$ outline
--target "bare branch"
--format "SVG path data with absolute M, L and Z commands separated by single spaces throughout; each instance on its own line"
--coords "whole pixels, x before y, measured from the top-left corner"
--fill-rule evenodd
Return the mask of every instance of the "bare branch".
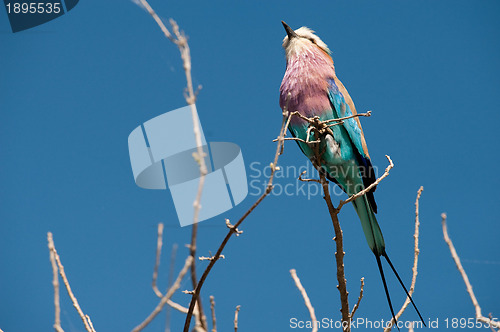
M 500 330 L 496 330 L 490 325 L 489 324 L 490 329 L 494 332 L 496 332 L 500 331 Z M 491 312 L 490 314 L 489 312 L 488 317 L 491 319 L 489 320 L 493 320 L 494 319 Z
M 51 264 L 53 272 L 53 276 L 54 298 L 55 318 L 53 326 L 56 332 L 64 332 L 61 326 L 60 315 L 60 303 L 59 286 L 58 273 L 58 269 L 54 253 L 50 248 L 50 243 L 53 243 L 52 234 L 48 233 L 49 252 Z
M 206 321 L 206 317 L 204 314 L 202 305 L 201 300 L 201 296 L 197 300 L 197 307 L 198 311 L 196 317 L 198 320 L 197 325 L 202 327 L 206 331 L 208 330 Z M 191 243 L 189 246 L 190 251 L 190 255 L 193 259 L 193 263 L 196 255 L 196 250 L 197 234 L 198 224 L 194 223 L 192 226 L 192 234 Z M 191 266 L 191 276 L 192 286 L 194 290 L 197 285 L 197 280 L 198 280 L 196 272 L 196 265 L 194 262 Z M 199 193 L 201 198 L 201 192 L 202 188 L 199 187 Z M 195 211 L 196 209 L 196 200 L 195 202 Z
M 278 146 L 281 142 L 281 148 L 280 148 L 278 156 L 282 155 L 284 151 L 284 143 L 286 134 L 286 130 L 288 129 L 292 116 L 297 112 L 290 113 L 288 110 L 288 107 L 291 96 L 291 95 L 290 91 L 287 96 L 286 103 L 282 113 L 283 117 L 287 117 L 287 119 L 283 127 L 283 122 L 282 124 L 282 131 L 281 129 L 280 134 L 278 137 L 278 142 L 279 140 Z M 274 164 L 275 166 L 277 162 L 277 158 L 275 156 L 275 160 Z
M 306 142 L 309 142 L 311 131 L 315 128 L 312 126 L 310 126 L 307 128 L 306 135 L 307 133 L 306 138 Z
M 329 123 L 327 127 L 330 128 L 336 126 L 345 124 L 344 123 L 344 121 L 341 121 L 336 123 L 330 124 Z M 335 120 L 337 120 L 336 118 Z M 331 121 L 330 119 L 329 121 Z
M 481 312 L 481 308 L 475 296 L 471 285 L 467 275 L 461 263 L 460 259 L 448 234 L 446 222 L 447 217 L 445 213 L 441 213 L 442 221 L 442 226 L 444 238 L 445 242 L 448 244 L 450 252 L 455 263 L 463 279 L 470 297 L 474 306 L 476 319 L 484 323 L 496 328 L 500 328 L 500 322 L 494 318 L 494 319 L 484 317 Z
M 415 220 L 414 243 L 414 262 L 412 270 L 412 279 L 409 292 L 407 293 L 411 296 L 413 294 L 416 282 L 417 275 L 418 273 L 417 269 L 418 265 L 419 247 L 419 224 L 420 226 L 419 217 L 419 200 L 424 189 L 422 185 L 417 192 L 417 197 L 415 203 Z M 411 301 L 409 297 L 407 297 L 403 305 L 397 314 L 395 318 L 399 319 Z M 383 332 L 389 332 L 392 328 L 395 323 L 394 316 L 387 325 Z
M 227 227 L 234 232 L 235 235 L 238 236 L 244 232 L 239 230 L 236 227 L 231 224 L 229 219 L 226 218 L 225 221 Z M 278 169 L 277 167 L 276 169 Z
M 354 306 L 352 311 L 350 315 L 351 320 L 352 320 L 356 311 L 359 307 L 361 300 L 363 296 L 364 288 L 364 277 L 362 277 L 360 281 L 361 281 L 360 291 L 360 295 L 359 295 L 357 303 Z
M 53 236 L 51 232 L 48 232 L 47 236 L 48 242 L 48 246 L 49 250 L 52 254 L 57 264 L 57 266 L 60 275 L 67 290 L 69 296 L 73 304 L 84 324 L 85 328 L 88 332 L 95 332 L 94 328 L 89 323 L 90 319 L 87 319 L 88 316 L 85 315 L 80 307 L 76 298 L 72 291 L 64 270 L 64 267 L 56 250 L 55 245 L 53 240 Z
M 336 250 L 335 255 L 337 267 L 337 277 L 338 283 L 337 287 L 340 293 L 341 303 L 342 322 L 343 330 L 347 332 L 351 331 L 350 324 L 350 315 L 348 299 L 348 294 L 345 275 L 343 258 L 345 254 L 343 250 L 343 235 L 338 217 L 339 208 L 335 208 L 332 203 L 328 183 L 323 172 L 319 172 L 324 194 L 324 199 L 327 205 L 333 224 L 335 235 L 334 240 L 336 244 Z
M 365 112 L 367 113 L 360 113 L 345 117 L 333 119 L 331 119 L 323 122 L 325 123 L 338 122 L 342 122 L 345 120 L 357 117 L 362 117 L 360 116 L 366 117 L 370 117 L 372 112 L 370 111 Z
M 215 306 L 214 296 L 210 296 L 210 300 L 211 306 L 210 305 L 212 317 L 212 327 L 213 325 L 211 332 L 217 332 L 216 323 Z
M 365 113 L 360 113 L 345 117 L 332 119 L 323 121 L 320 121 L 319 117 L 315 116 L 310 118 L 303 115 L 299 112 L 295 111 L 290 114 L 293 116 L 297 116 L 309 123 L 313 125 L 318 127 L 319 130 L 321 126 L 322 127 L 328 125 L 333 122 L 342 122 L 345 120 L 352 118 L 364 116 L 362 117 L 370 117 L 371 115 L 371 111 L 369 111 Z
M 89 315 L 85 315 L 86 320 L 87 320 L 90 327 L 92 331 L 96 331 L 95 330 L 93 326 L 93 324 L 91 320 Z
M 157 245 L 155 266 L 154 268 L 152 286 L 153 290 L 159 298 L 163 298 L 163 293 L 158 289 L 157 284 L 158 271 L 160 264 L 161 252 L 163 241 L 163 233 L 164 227 L 163 223 L 159 223 L 158 226 Z M 177 250 L 177 246 L 175 243 L 172 248 L 172 252 L 167 291 L 171 288 L 172 282 L 172 278 L 174 270 L 175 255 Z M 171 307 L 183 313 L 187 313 L 188 309 L 174 302 L 169 298 L 166 303 Z M 166 325 L 166 331 L 169 331 L 169 321 L 170 317 L 167 312 Z
M 236 306 L 234 321 L 234 331 L 237 332 L 238 328 L 238 317 L 240 309 L 241 306 L 239 305 Z
M 163 231 L 164 227 L 163 223 L 159 223 L 158 225 L 157 238 L 157 242 L 156 259 L 155 264 L 152 281 L 152 286 L 153 290 L 158 297 L 163 297 L 163 295 L 157 286 L 158 269 L 160 264 L 161 252 L 162 247 Z
M 302 285 L 299 278 L 298 277 L 295 269 L 290 269 L 290 273 L 294 281 L 296 286 L 299 290 L 300 291 L 303 298 L 306 306 L 309 311 L 310 316 L 312 325 L 313 325 L 312 332 L 317 332 L 317 319 L 315 313 L 315 311 L 311 303 L 306 291 Z
M 156 22 L 166 37 L 167 38 L 175 44 L 177 44 L 177 42 L 170 32 L 159 17 L 152 8 L 146 0 L 139 0 L 141 5 L 144 7 L 153 18 Z
M 179 287 L 182 280 L 188 271 L 188 270 L 193 262 L 193 256 L 188 256 L 183 267 L 172 286 L 162 298 L 157 306 L 149 316 L 140 324 L 133 329 L 132 332 L 137 332 L 143 329 L 160 313 L 164 306 L 172 296 Z
M 204 257 L 206 256 L 202 256 L 198 258 L 200 259 L 198 260 L 202 261 L 207 260 L 211 261 L 217 258 L 214 257 L 216 256 Z M 220 255 L 217 259 L 225 259 L 225 256 L 224 255 Z
M 303 143 L 310 144 L 320 143 L 320 140 L 310 141 L 306 141 L 302 139 L 294 137 L 290 137 L 292 138 L 284 138 L 285 141 L 291 140 L 292 141 L 298 141 Z M 275 142 L 276 142 L 280 139 L 278 138 L 277 138 L 272 141 Z
M 168 305 L 174 309 L 175 309 L 182 313 L 187 314 L 188 312 L 188 308 L 184 307 L 181 305 L 169 299 L 167 302 Z

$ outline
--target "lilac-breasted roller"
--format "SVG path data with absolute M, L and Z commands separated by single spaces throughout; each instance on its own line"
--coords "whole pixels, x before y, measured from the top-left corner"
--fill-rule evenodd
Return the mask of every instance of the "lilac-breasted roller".
M 309 29 L 302 27 L 294 31 L 286 23 L 282 22 L 287 34 L 283 41 L 286 57 L 286 71 L 280 89 L 280 106 L 291 112 L 297 111 L 302 115 L 309 118 L 317 116 L 322 121 L 348 117 L 357 114 L 354 104 L 346 89 L 336 75 L 331 53 L 326 44 Z M 355 117 L 345 120 L 340 124 L 333 126 L 322 134 L 308 133 L 309 122 L 297 116 L 293 116 L 288 129 L 293 136 L 304 141 L 319 141 L 319 149 L 315 152 L 308 143 L 297 141 L 303 153 L 308 157 L 318 170 L 350 196 L 358 193 L 376 180 L 359 118 Z M 368 245 L 375 255 L 392 316 L 395 317 L 381 262 L 380 256 L 385 257 L 425 326 L 424 321 L 386 252 L 384 239 L 376 218 L 377 207 L 372 190 L 352 202 L 360 220 Z M 318 150 L 320 158 L 317 158 Z

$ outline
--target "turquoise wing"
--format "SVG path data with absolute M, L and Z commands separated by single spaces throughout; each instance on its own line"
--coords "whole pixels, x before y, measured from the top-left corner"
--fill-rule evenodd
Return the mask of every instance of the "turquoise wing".
M 343 127 L 344 127 L 349 136 L 350 140 L 356 151 L 356 159 L 363 181 L 364 186 L 367 187 L 377 179 L 369 156 L 361 127 L 357 118 L 344 119 Z M 339 88 L 340 87 L 347 95 L 347 91 L 339 80 L 337 85 L 336 79 L 331 79 L 329 83 L 328 94 L 332 107 L 334 118 L 341 118 L 354 115 L 346 99 Z M 377 212 L 377 206 L 375 202 L 373 193 L 374 189 L 366 195 L 375 213 Z

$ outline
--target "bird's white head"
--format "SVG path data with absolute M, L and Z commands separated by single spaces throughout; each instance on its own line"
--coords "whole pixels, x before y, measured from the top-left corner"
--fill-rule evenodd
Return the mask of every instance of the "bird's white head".
M 302 27 L 296 30 L 291 29 L 286 23 L 282 21 L 282 23 L 286 31 L 287 35 L 284 39 L 282 45 L 285 50 L 286 56 L 287 59 L 311 50 L 313 47 L 317 47 L 327 54 L 331 54 L 331 52 L 326 45 L 319 37 L 314 34 L 314 31 L 306 27 Z

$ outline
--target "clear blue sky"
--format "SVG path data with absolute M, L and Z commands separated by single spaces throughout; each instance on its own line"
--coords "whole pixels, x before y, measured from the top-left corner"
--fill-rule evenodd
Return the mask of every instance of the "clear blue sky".
M 286 67 L 281 42 L 285 34 L 280 22 L 284 20 L 295 29 L 304 25 L 314 29 L 332 50 L 338 76 L 349 90 L 359 111 L 373 110 L 373 116 L 362 120 L 373 163 L 382 171 L 387 165 L 384 155 L 389 154 L 397 165 L 375 193 L 388 252 L 403 278 L 409 285 L 413 255 L 414 202 L 418 186 L 426 187 L 421 200 L 421 216 L 419 273 L 414 298 L 425 318 L 438 319 L 442 330 L 445 319 L 474 317 L 474 309 L 441 235 L 440 212 L 448 212 L 450 233 L 484 312 L 500 315 L 498 300 L 500 263 L 498 244 L 499 168 L 498 137 L 500 101 L 500 3 L 496 1 L 424 1 L 298 2 L 202 1 L 180 2 L 151 0 L 151 4 L 163 18 L 174 17 L 190 37 L 194 83 L 204 85 L 196 106 L 208 141 L 231 141 L 241 146 L 249 178 L 258 174 L 250 166 L 261 169 L 272 160 L 281 119 L 277 92 Z M 126 137 L 137 125 L 158 115 L 185 105 L 182 93 L 185 83 L 178 52 L 164 37 L 149 15 L 130 1 L 81 1 L 71 12 L 44 25 L 13 35 L 4 9 L 0 10 L 1 77 L 0 82 L 1 123 L 0 258 L 0 328 L 9 332 L 52 331 L 53 318 L 51 273 L 45 233 L 51 230 L 74 291 L 84 311 L 91 316 L 97 331 L 128 331 L 143 320 L 158 302 L 150 287 L 158 222 L 166 223 L 164 258 L 159 283 L 166 284 L 171 244 L 179 243 L 176 271 L 180 269 L 187 254 L 190 229 L 179 227 L 169 191 L 142 190 L 133 182 Z M 243 224 L 244 235 L 229 241 L 223 261 L 218 262 L 204 287 L 203 300 L 214 294 L 220 331 L 232 329 L 234 307 L 241 304 L 240 331 L 289 331 L 289 318 L 309 319 L 302 299 L 288 273 L 295 267 L 320 318 L 340 319 L 331 222 L 322 196 L 272 195 Z M 360 277 L 365 277 L 365 296 L 356 315 L 373 321 L 390 318 L 376 263 L 364 239 L 359 222 L 351 206 L 345 206 L 340 216 L 345 238 L 347 280 L 352 304 L 357 298 Z M 226 232 L 224 217 L 235 220 L 254 202 L 256 191 L 251 188 L 249 197 L 235 209 L 200 224 L 198 252 L 206 256 L 215 251 Z M 84 330 L 65 292 L 62 293 L 62 324 L 66 331 Z M 279 163 L 284 167 L 308 165 L 295 143 L 289 143 Z M 395 308 L 399 308 L 405 297 L 395 278 L 387 274 Z M 177 332 L 184 323 L 183 315 L 172 312 L 172 329 Z M 296 184 L 293 174 L 276 179 L 277 185 Z M 163 316 L 146 331 L 162 331 Z M 418 319 L 410 307 L 402 320 Z M 186 304 L 188 296 L 176 293 L 175 300 Z M 199 262 L 199 274 L 207 263 Z M 181 288 L 191 289 L 189 280 Z

